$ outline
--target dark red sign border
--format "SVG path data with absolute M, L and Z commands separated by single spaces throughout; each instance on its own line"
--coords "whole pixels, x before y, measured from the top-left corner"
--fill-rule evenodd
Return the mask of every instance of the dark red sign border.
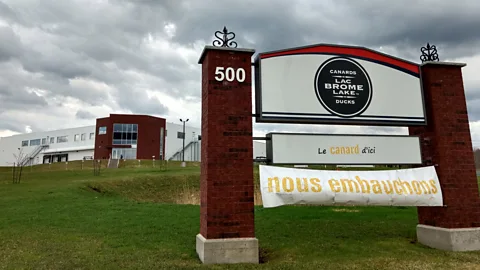
M 367 48 L 361 47 L 339 45 L 321 44 L 304 47 L 300 47 L 276 51 L 266 52 L 258 54 L 257 58 L 264 59 L 281 56 L 305 54 L 323 54 L 330 55 L 347 56 L 369 61 L 388 66 L 405 72 L 416 77 L 419 77 L 420 71 L 420 65 L 376 51 Z
M 421 71 L 419 64 L 402 59 L 364 47 L 356 46 L 325 44 L 316 44 L 308 46 L 258 53 L 253 64 L 255 71 L 255 118 L 257 123 L 272 123 L 295 124 L 321 124 L 352 125 L 383 126 L 422 126 L 427 125 L 427 119 Z M 365 117 L 358 116 L 352 119 L 337 119 L 315 118 L 307 116 L 299 118 L 291 118 L 288 113 L 274 112 L 267 112 L 270 114 L 283 114 L 283 116 L 267 116 L 261 114 L 263 113 L 261 102 L 262 98 L 261 91 L 261 60 L 264 59 L 292 55 L 302 55 L 313 54 L 321 54 L 326 55 L 350 57 L 372 62 L 386 66 L 411 75 L 420 79 L 420 84 L 424 116 L 421 120 L 415 117 L 410 120 L 389 120 L 399 117 L 389 116 L 368 116 L 377 118 L 379 120 L 373 120 L 361 119 Z

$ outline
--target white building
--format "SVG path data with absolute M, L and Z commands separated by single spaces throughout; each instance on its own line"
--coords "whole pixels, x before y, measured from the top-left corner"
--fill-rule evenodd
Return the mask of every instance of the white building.
M 30 157 L 23 162 L 30 164 L 38 164 L 62 161 L 73 160 L 80 160 L 86 157 L 93 157 L 94 144 L 95 140 L 94 131 L 95 133 L 95 126 L 89 126 L 51 131 L 29 133 L 0 138 L 0 166 L 12 166 L 14 162 L 19 162 L 21 157 Z
M 182 159 L 183 139 L 182 135 L 183 131 L 183 125 L 168 122 L 166 123 L 165 152 L 165 156 L 167 160 L 177 160 L 181 161 Z M 200 161 L 200 154 L 201 144 L 199 140 L 198 141 L 198 136 L 201 135 L 201 129 L 188 125 L 188 121 L 185 126 L 185 161 Z
M 171 123 L 167 122 L 166 129 L 167 129 L 166 144 L 166 158 L 169 160 L 176 160 L 181 161 L 182 157 L 183 141 L 181 135 L 183 131 L 183 126 L 179 124 Z M 185 130 L 186 135 L 185 138 L 185 150 L 184 152 L 186 161 L 200 161 L 201 159 L 200 155 L 201 145 L 200 141 L 198 140 L 198 136 L 201 135 L 201 129 L 193 127 L 186 125 Z M 266 143 L 263 142 L 253 141 L 253 158 L 262 157 L 266 157 Z
M 40 132 L 21 134 L 0 138 L 0 166 L 10 166 L 19 161 L 19 154 L 26 158 L 22 160 L 25 165 L 71 161 L 94 158 L 95 138 L 96 125 L 82 127 Z M 182 139 L 183 125 L 167 122 L 165 136 L 165 160 L 182 160 L 183 138 Z M 185 128 L 185 161 L 200 161 L 201 142 L 198 140 L 202 129 L 190 126 L 187 121 Z M 265 142 L 254 142 L 254 151 L 253 158 L 266 156 Z

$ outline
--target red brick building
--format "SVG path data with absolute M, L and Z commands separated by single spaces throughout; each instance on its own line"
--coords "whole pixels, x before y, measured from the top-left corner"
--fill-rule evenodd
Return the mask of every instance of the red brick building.
M 107 159 L 111 157 L 113 159 L 152 159 L 153 155 L 157 159 L 164 159 L 165 147 L 165 139 L 166 119 L 145 115 L 138 115 L 110 114 L 110 117 L 100 118 L 96 120 L 95 144 L 94 159 Z

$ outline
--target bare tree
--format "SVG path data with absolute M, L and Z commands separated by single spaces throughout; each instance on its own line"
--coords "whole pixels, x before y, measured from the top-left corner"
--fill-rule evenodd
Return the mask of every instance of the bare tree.
M 22 174 L 23 168 L 26 164 L 28 160 L 28 156 L 23 152 L 23 149 L 19 148 L 18 149 L 18 153 L 13 155 L 15 159 L 14 165 L 13 168 L 13 183 L 15 184 L 20 183 Z

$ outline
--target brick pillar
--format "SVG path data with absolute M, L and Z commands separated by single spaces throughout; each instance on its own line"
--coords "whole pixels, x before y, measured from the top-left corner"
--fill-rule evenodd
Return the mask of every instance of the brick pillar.
M 420 135 L 422 142 L 422 150 L 424 165 L 435 165 L 443 193 L 444 207 L 418 207 L 418 218 L 417 235 L 420 242 L 432 247 L 447 250 L 480 250 L 480 240 L 469 240 L 473 232 L 480 237 L 480 230 L 474 227 L 480 227 L 480 201 L 467 110 L 461 69 L 465 64 L 433 62 L 428 62 L 422 65 L 421 70 L 427 116 L 428 125 L 421 127 L 409 127 L 409 135 Z M 464 228 L 475 228 L 473 231 Z
M 254 231 L 254 200 L 253 167 L 252 108 L 252 93 L 251 60 L 254 50 L 246 49 L 238 49 L 206 46 L 199 61 L 202 66 L 202 118 L 201 163 L 201 190 L 200 233 L 197 237 L 197 252 L 203 263 L 240 263 L 245 262 L 258 263 L 258 243 Z M 225 75 L 215 74 L 217 70 Z M 245 72 L 236 72 L 242 68 Z M 236 76 L 231 79 L 232 73 Z M 216 77 L 222 79 L 219 82 Z

